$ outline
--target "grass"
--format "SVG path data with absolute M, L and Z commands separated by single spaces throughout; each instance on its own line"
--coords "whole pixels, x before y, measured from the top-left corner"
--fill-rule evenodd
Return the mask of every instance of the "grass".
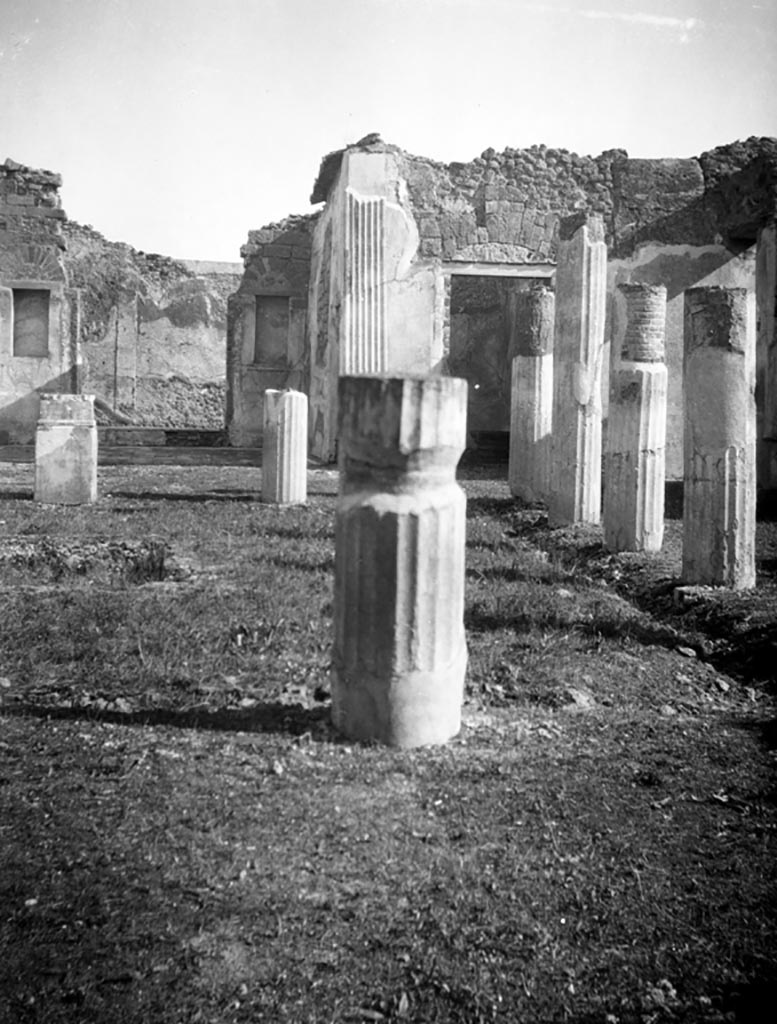
M 759 523 L 759 587 L 752 593 L 706 592 L 682 607 L 672 601 L 680 570 L 681 524 L 670 520 L 661 556 L 608 555 L 596 529 L 548 530 L 543 513 L 510 499 L 500 467 L 462 473 L 469 500 L 466 620 L 470 657 L 462 734 L 445 747 L 403 752 L 345 742 L 328 725 L 335 474 L 313 470 L 307 507 L 279 510 L 258 502 L 258 471 L 244 468 L 104 467 L 97 505 L 62 510 L 33 504 L 28 466 L 7 466 L 0 492 L 0 593 L 3 605 L 0 670 L 0 1020 L 27 1022 L 408 1022 L 567 1021 L 579 1024 L 758 1021 L 777 994 L 774 658 L 777 642 L 775 524 Z

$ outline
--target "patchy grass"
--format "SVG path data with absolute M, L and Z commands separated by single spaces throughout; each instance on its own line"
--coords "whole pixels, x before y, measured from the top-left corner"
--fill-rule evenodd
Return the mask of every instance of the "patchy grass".
M 0 1020 L 24 1022 L 406 1022 L 567 1021 L 583 1024 L 760 1021 L 777 994 L 774 672 L 777 631 L 775 524 L 759 524 L 759 589 L 746 595 L 712 591 L 677 606 L 682 526 L 671 521 L 661 556 L 609 555 L 596 529 L 548 530 L 542 511 L 511 500 L 499 467 L 464 472 L 469 501 L 466 622 L 471 656 L 462 734 L 445 748 L 400 752 L 342 742 L 327 724 L 335 474 L 312 471 L 308 506 L 280 511 L 257 502 L 258 470 L 236 468 L 128 467 L 101 471 L 101 500 L 91 508 L 59 509 L 33 505 L 29 466 L 7 466 L 0 496 L 2 629 L 0 639 Z

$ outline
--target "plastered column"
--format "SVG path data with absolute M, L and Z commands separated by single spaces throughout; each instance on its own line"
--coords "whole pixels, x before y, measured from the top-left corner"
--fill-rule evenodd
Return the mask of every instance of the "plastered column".
M 683 578 L 687 583 L 721 585 L 742 589 L 755 585 L 756 482 L 755 477 L 755 375 L 754 330 L 748 321 L 747 290 L 738 288 L 703 287 L 686 290 L 684 310 L 684 511 Z
M 35 467 L 34 500 L 45 503 L 74 505 L 94 502 L 97 498 L 97 469 L 98 437 L 94 411 L 94 395 L 40 394 L 40 410 L 35 439 Z
M 465 530 L 465 496 L 455 479 L 455 469 L 466 442 L 467 383 L 452 377 L 408 378 L 344 377 L 339 382 L 339 442 L 340 491 L 336 521 L 333 677 L 333 723 L 348 737 L 406 747 L 445 742 L 459 731 L 467 653 L 463 623 Z
M 262 465 L 262 499 L 267 502 L 281 504 L 303 504 L 307 497 L 307 421 L 308 401 L 306 395 L 299 391 L 267 389 L 264 393 L 264 411 Z
M 551 432 L 553 407 L 553 354 L 554 294 L 548 287 L 540 286 L 519 294 L 516 315 L 516 330 L 512 348 L 512 370 L 509 461 L 508 477 L 511 493 L 526 501 L 544 500 L 547 496 L 549 481 Z
M 556 279 L 554 350 L 554 391 L 551 490 L 549 497 L 549 522 L 556 526 L 581 522 L 599 523 L 601 511 L 601 375 L 604 339 L 607 256 L 602 218 L 599 214 L 575 215 L 562 221 Z
M 756 343 L 756 390 L 761 395 L 760 406 L 757 410 L 757 469 L 759 486 L 764 489 L 777 488 L 777 223 L 772 222 L 759 229 L 757 244 L 756 273 L 757 330 Z
M 620 358 L 616 360 L 611 373 L 609 412 L 605 450 L 603 528 L 605 546 L 612 551 L 659 551 L 662 545 L 664 526 L 665 452 L 667 403 L 667 371 L 664 363 L 665 341 L 666 293 L 665 287 L 626 283 L 618 288 L 626 303 L 625 331 Z

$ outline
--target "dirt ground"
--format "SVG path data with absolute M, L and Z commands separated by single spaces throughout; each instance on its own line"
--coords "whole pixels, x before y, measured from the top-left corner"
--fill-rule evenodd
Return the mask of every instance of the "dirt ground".
M 501 466 L 465 467 L 459 476 L 468 498 L 466 626 L 470 656 L 461 735 L 443 747 L 402 752 L 348 743 L 331 729 L 329 687 L 336 472 L 311 469 L 307 506 L 281 510 L 260 503 L 260 470 L 249 466 L 102 466 L 97 504 L 66 510 L 33 503 L 30 465 L 4 463 L 0 477 L 0 949 L 0 1021 L 26 1022 L 453 1022 L 520 1021 L 625 1024 L 761 1022 L 777 1002 L 776 771 L 777 523 L 765 518 L 758 525 L 757 587 L 752 591 L 700 590 L 677 599 L 683 526 L 671 501 L 661 555 L 612 555 L 603 550 L 599 528 L 549 529 L 544 511 L 513 500 Z

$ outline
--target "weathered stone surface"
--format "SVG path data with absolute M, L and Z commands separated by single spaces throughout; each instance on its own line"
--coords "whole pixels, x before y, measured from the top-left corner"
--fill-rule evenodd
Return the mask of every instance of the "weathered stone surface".
M 94 502 L 97 497 L 97 460 L 98 440 L 92 395 L 44 394 L 40 396 L 40 417 L 36 430 L 34 499 L 39 502 L 73 505 Z
M 624 151 L 610 151 L 595 158 L 585 157 L 541 145 L 523 149 L 506 149 L 502 154 L 493 150 L 471 162 L 446 165 L 408 154 L 400 154 L 413 206 L 423 221 L 422 238 L 443 238 L 443 258 L 454 260 L 513 261 L 532 262 L 556 258 L 559 219 L 581 208 L 599 211 L 609 220 L 613 209 L 612 186 L 612 168 L 615 161 L 627 159 Z M 485 227 L 485 238 L 478 232 Z
M 544 500 L 548 495 L 552 431 L 553 397 L 553 333 L 555 301 L 553 292 L 548 287 L 538 286 L 517 296 L 521 314 L 516 317 L 517 330 L 513 340 L 510 436 L 508 479 L 511 493 L 526 501 Z
M 554 525 L 599 522 L 601 507 L 601 379 L 604 338 L 606 280 L 606 248 L 601 217 L 592 214 L 574 232 L 571 238 L 560 242 L 556 286 L 554 343 L 554 388 L 551 486 L 548 504 L 550 522 Z
M 757 390 L 762 396 L 758 437 L 767 441 L 777 441 L 777 221 L 763 226 L 758 236 L 756 279 L 756 295 L 758 307 L 757 325 L 758 335 L 756 371 L 757 377 Z M 777 473 L 765 472 L 762 478 L 762 485 L 777 487 Z M 769 467 L 770 460 L 761 460 Z
M 13 443 L 30 444 L 35 437 L 40 393 L 80 391 L 78 336 L 78 294 L 68 287 L 63 259 L 62 212 L 58 192 L 60 177 L 48 171 L 36 170 L 8 159 L 0 167 L 0 439 Z
M 458 733 L 467 657 L 463 621 L 465 520 L 465 496 L 455 480 L 455 469 L 465 443 L 466 382 L 457 378 L 415 378 L 342 377 L 339 386 L 339 452 L 341 483 L 336 525 L 335 596 L 335 633 L 333 657 L 333 722 L 338 729 L 352 738 L 404 747 L 444 742 Z
M 288 390 L 267 390 L 264 395 L 264 422 L 262 464 L 262 501 L 280 504 L 303 504 L 307 497 L 307 423 L 308 403 L 307 396 L 299 391 Z
M 239 264 L 176 260 L 157 254 L 141 252 L 126 244 L 111 242 L 90 228 L 69 221 L 63 226 L 67 249 L 64 260 L 71 283 L 79 289 L 81 301 L 80 346 L 82 357 L 82 388 L 96 394 L 101 422 L 131 422 L 136 426 L 222 428 L 224 424 L 226 381 L 225 340 L 227 324 L 227 298 L 240 284 Z
M 244 273 L 238 289 L 228 300 L 226 365 L 227 375 L 226 425 L 231 445 L 241 447 L 262 445 L 264 417 L 264 395 L 267 390 L 301 389 L 305 382 L 306 344 L 315 346 L 315 339 L 308 339 L 306 333 L 312 238 L 318 215 L 288 217 L 283 221 L 249 233 L 248 241 L 241 249 L 244 265 Z M 268 299 L 286 300 L 285 324 L 272 324 L 272 317 L 262 316 Z
M 386 234 L 386 199 L 380 196 L 364 197 L 348 191 L 346 195 L 346 220 L 345 243 L 347 288 L 345 298 L 344 334 L 339 370 L 344 375 L 369 373 L 373 374 L 386 373 L 389 364 L 387 332 L 387 295 L 385 262 Z
M 667 372 L 663 361 L 666 288 L 628 283 L 619 287 L 626 301 L 626 319 L 620 360 L 616 360 L 611 373 L 609 411 L 605 449 L 604 473 L 603 529 L 605 545 L 612 551 L 659 551 L 662 545 L 664 525 L 665 449 L 667 401 Z
M 689 289 L 685 294 L 685 447 L 683 577 L 687 583 L 721 585 L 742 589 L 755 585 L 755 526 L 756 504 L 755 457 L 755 372 L 754 333 L 749 322 L 746 290 L 710 287 Z

